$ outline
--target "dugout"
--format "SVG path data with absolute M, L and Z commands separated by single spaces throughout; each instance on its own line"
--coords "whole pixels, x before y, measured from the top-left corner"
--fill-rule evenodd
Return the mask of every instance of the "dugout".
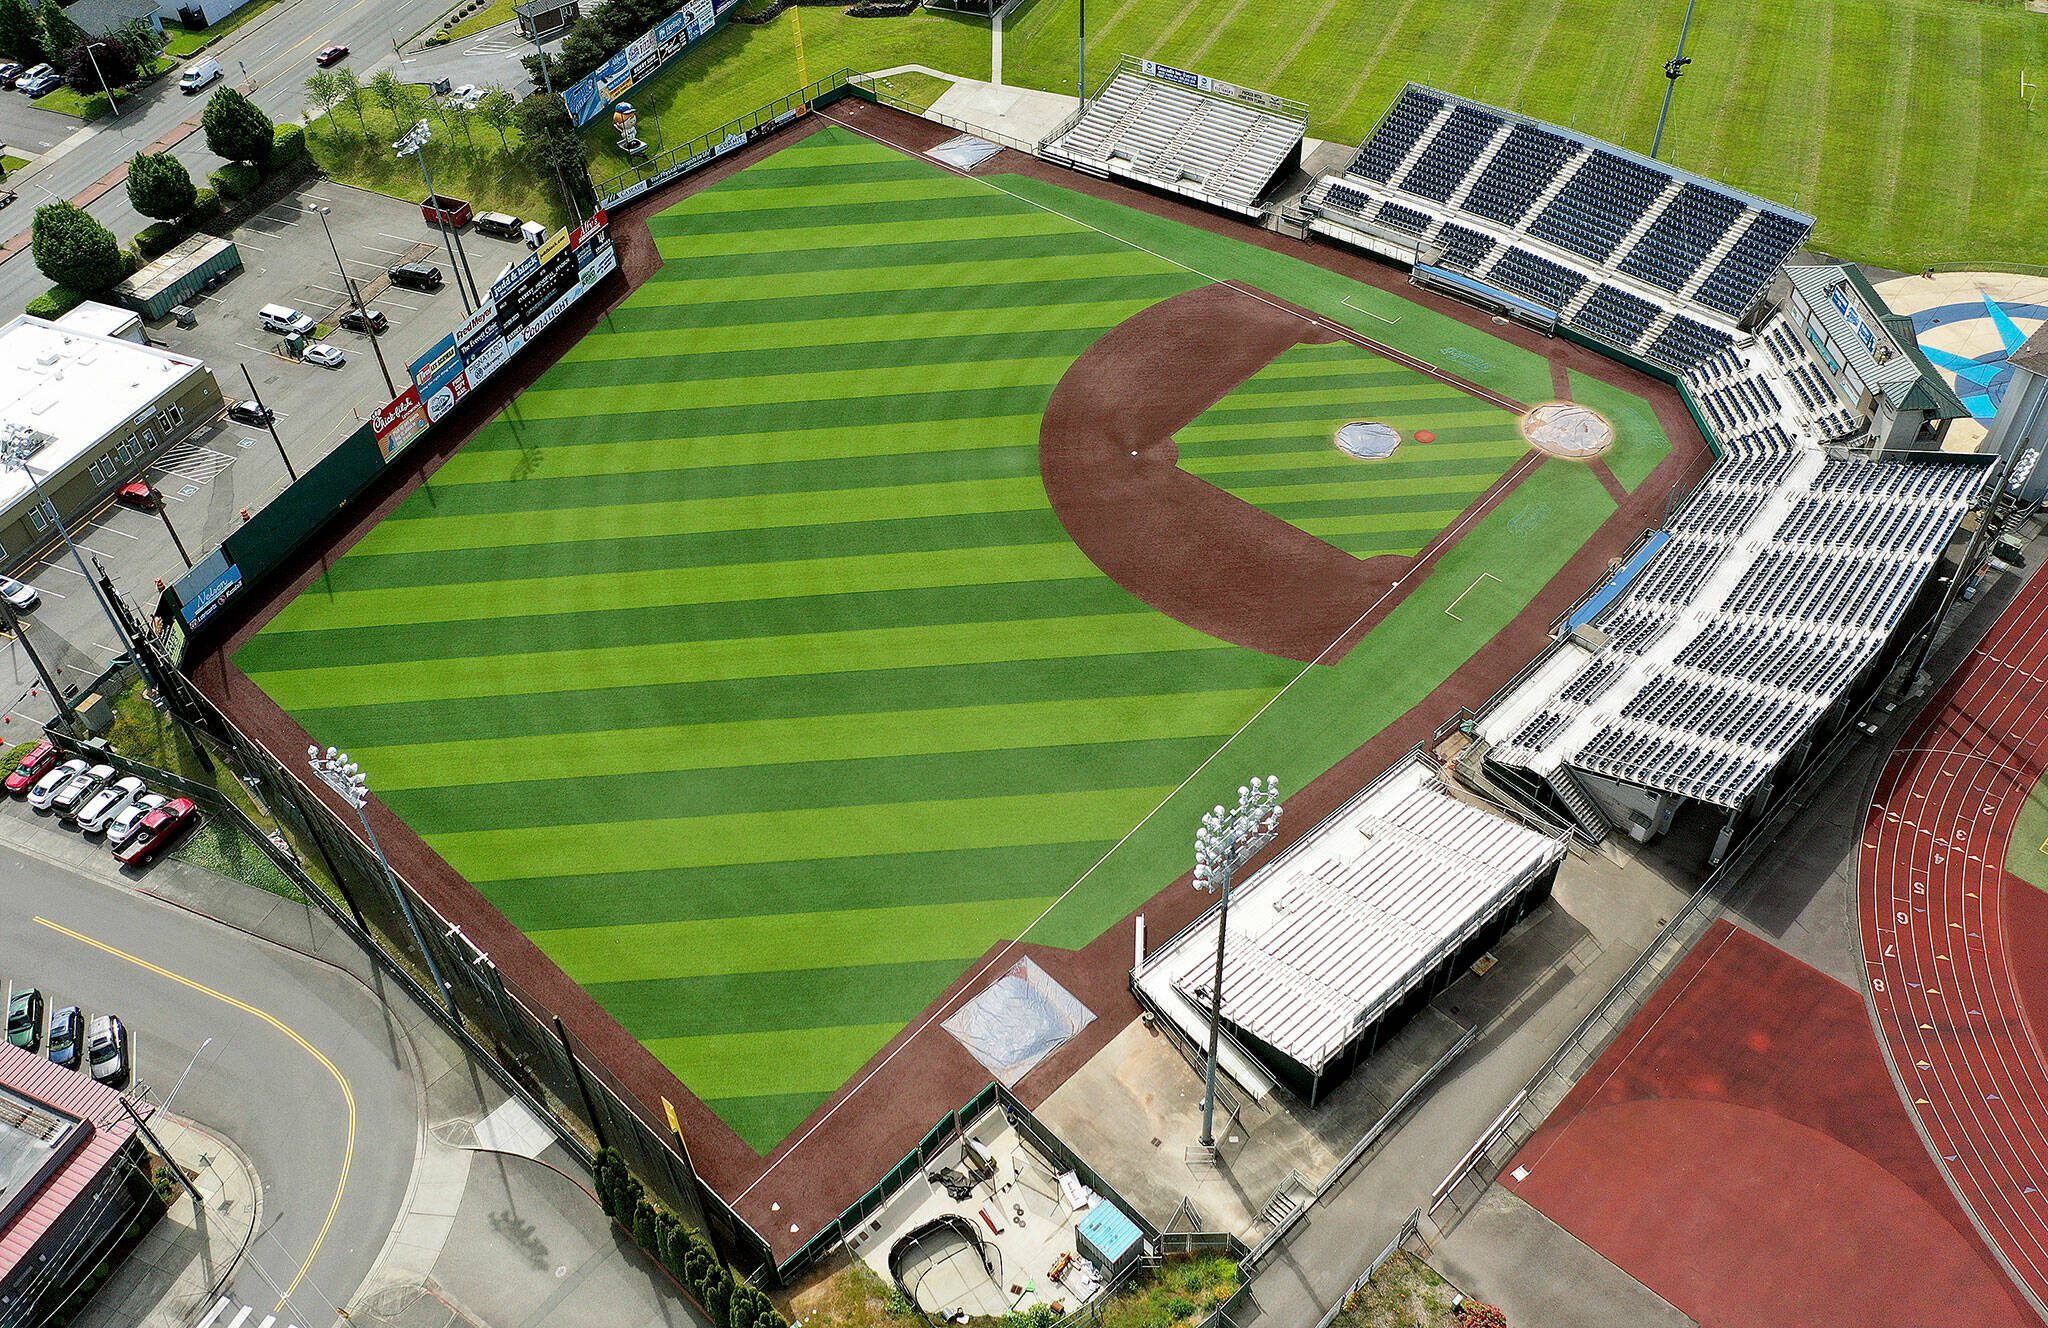
M 1414 751 L 1233 892 L 1224 955 L 1223 1018 L 1239 1063 L 1223 1062 L 1255 1094 L 1261 1087 L 1239 1073 L 1265 1074 L 1312 1107 L 1368 1059 L 1467 967 L 1548 898 L 1567 845 L 1563 837 L 1459 798 L 1429 759 Z M 1206 1043 L 1220 909 L 1215 907 L 1144 960 L 1133 979 L 1139 994 L 1197 1046 Z

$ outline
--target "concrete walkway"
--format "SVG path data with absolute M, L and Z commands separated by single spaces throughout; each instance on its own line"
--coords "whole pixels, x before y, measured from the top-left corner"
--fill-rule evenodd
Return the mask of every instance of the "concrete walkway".
M 204 1208 L 195 1208 L 190 1193 L 182 1189 L 164 1216 L 114 1272 L 74 1322 L 77 1328 L 183 1328 L 210 1302 L 246 1250 L 261 1221 L 261 1183 L 245 1157 L 227 1140 L 193 1123 L 161 1112 L 150 1121 L 151 1129 L 202 1199 Z

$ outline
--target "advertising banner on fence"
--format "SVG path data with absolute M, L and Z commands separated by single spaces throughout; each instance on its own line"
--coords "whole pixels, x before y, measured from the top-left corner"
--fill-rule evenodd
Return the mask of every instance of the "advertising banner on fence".
M 478 387 L 509 359 L 515 347 L 504 338 L 497 320 L 495 306 L 487 304 L 475 312 L 456 331 L 455 336 L 470 390 Z
M 187 626 L 195 628 L 204 623 L 223 604 L 243 587 L 243 575 L 240 567 L 229 560 L 225 550 L 217 548 L 199 561 L 176 585 L 180 606 L 180 614 Z
M 467 388 L 463 361 L 459 353 L 456 334 L 452 333 L 445 336 L 411 364 L 411 373 L 428 422 L 433 422 L 443 417 Z
M 388 462 L 422 433 L 428 424 L 418 389 L 414 385 L 373 414 L 372 427 L 380 451 Z
M 738 0 L 692 0 L 639 37 L 585 78 L 565 89 L 562 94 L 572 120 L 580 128 L 603 116 L 636 85 L 648 78 L 714 28 L 717 18 L 735 5 Z

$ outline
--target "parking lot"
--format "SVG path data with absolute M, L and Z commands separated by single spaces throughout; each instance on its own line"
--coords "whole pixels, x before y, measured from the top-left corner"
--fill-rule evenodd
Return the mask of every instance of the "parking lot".
M 73 1005 L 80 1011 L 75 1069 L 88 1073 L 87 1039 L 97 1017 L 112 1014 L 118 1022 L 119 1062 L 108 1061 L 108 1066 L 121 1066 L 107 1082 L 140 1095 L 147 1091 L 135 1069 L 134 1034 L 127 1027 L 127 1015 L 100 1007 L 94 1000 L 105 1000 L 110 993 L 82 990 L 82 984 L 67 983 L 63 969 L 53 965 L 47 973 L 22 972 L 5 975 L 5 1008 L 9 1013 L 9 1040 L 18 1046 L 24 1045 L 13 1030 L 17 1009 L 32 1007 L 34 1015 L 33 1039 L 25 1048 L 39 1055 L 48 1055 L 53 1016 Z
M 143 475 L 166 499 L 160 516 L 108 504 L 72 526 L 83 554 L 105 567 L 121 595 L 145 613 L 156 604 L 156 580 L 172 581 L 186 566 L 172 535 L 195 561 L 290 482 L 280 444 L 299 474 L 317 462 L 390 397 L 367 335 L 333 326 L 350 302 L 336 262 L 336 250 L 367 305 L 388 317 L 390 326 L 378 339 L 395 385 L 405 386 L 410 362 L 461 321 L 465 311 L 441 237 L 409 202 L 317 180 L 246 222 L 234 235 L 245 269 L 198 300 L 196 327 L 185 328 L 168 319 L 147 326 L 151 341 L 206 361 L 230 401 L 250 396 L 244 372 L 276 416 L 276 433 L 222 419 L 162 454 Z M 59 546 L 40 563 L 14 572 L 43 596 L 27 627 L 36 648 L 66 682 L 91 677 L 120 651 L 117 636 L 70 556 Z M 0 742 L 19 740 L 52 714 L 20 645 L 0 629 Z M 346 364 L 332 370 L 286 358 L 277 335 L 262 330 L 255 313 L 263 304 L 293 305 L 321 323 L 321 337 L 347 354 Z M 472 268 L 485 293 L 498 270 L 525 250 L 521 242 L 483 236 L 470 227 L 461 236 Z M 433 294 L 389 287 L 388 265 L 417 258 L 440 267 L 448 282 Z M 323 231 L 317 207 L 330 208 Z

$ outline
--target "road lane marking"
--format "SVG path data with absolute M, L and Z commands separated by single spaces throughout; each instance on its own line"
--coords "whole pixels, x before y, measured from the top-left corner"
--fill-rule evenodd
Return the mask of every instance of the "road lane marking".
M 357 1107 L 351 1084 L 336 1065 L 307 1039 L 276 1016 L 200 982 L 38 915 L 32 921 L 67 937 L 230 1006 L 263 1021 L 290 1039 L 328 1071 L 340 1090 L 346 1107 L 346 1137 L 336 1188 L 325 1217 L 289 1285 L 283 1290 L 275 1312 L 284 1310 L 291 1295 L 304 1280 L 332 1228 L 347 1187 L 358 1128 Z

